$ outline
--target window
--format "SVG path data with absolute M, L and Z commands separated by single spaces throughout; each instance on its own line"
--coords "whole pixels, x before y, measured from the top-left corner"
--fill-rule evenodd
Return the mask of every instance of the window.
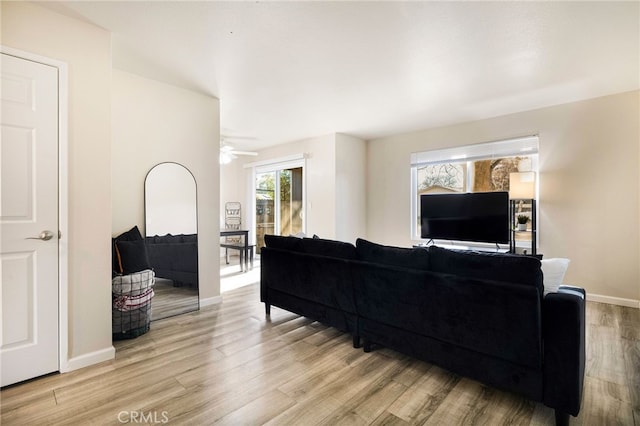
M 466 163 L 461 162 L 455 163 L 428 164 L 417 167 L 417 171 L 418 193 L 449 192 L 466 192 Z
M 538 136 L 530 136 L 521 138 L 432 151 L 413 153 L 411 157 L 411 181 L 412 185 L 411 214 L 411 234 L 413 239 L 420 239 L 420 196 L 424 194 L 505 191 L 509 191 L 509 176 L 512 172 L 532 171 L 537 172 L 538 152 Z
M 304 232 L 305 228 L 304 219 L 304 159 L 263 164 L 254 166 L 254 177 L 255 227 L 257 250 L 258 254 L 263 245 L 265 234 L 288 235 Z

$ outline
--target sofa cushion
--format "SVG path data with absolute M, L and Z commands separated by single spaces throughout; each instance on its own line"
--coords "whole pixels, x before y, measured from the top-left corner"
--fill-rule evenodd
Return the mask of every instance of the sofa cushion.
M 432 245 L 429 249 L 431 264 L 431 271 L 479 279 L 514 283 L 535 286 L 539 288 L 540 293 L 542 293 L 542 273 L 540 260 L 532 256 L 514 255 L 499 253 L 486 253 L 470 251 L 460 251 L 444 249 Z
M 356 247 L 350 243 L 339 241 L 316 238 L 304 238 L 302 241 L 302 251 L 308 254 L 332 257 L 351 260 L 357 258 Z
M 173 243 L 180 242 L 180 237 L 179 235 L 175 235 L 175 236 L 169 233 L 165 235 L 158 235 L 150 236 L 146 237 L 147 242 L 155 244 L 160 244 Z
M 404 248 L 382 245 L 362 239 L 357 239 L 356 243 L 357 255 L 360 260 L 368 262 L 395 266 L 423 270 L 430 270 L 430 256 L 428 250 L 424 248 Z
M 115 240 L 124 241 L 133 241 L 142 240 L 143 238 L 137 226 L 134 226 L 129 230 L 123 233 L 116 237 L 115 236 Z
M 178 243 L 186 243 L 197 242 L 198 234 L 179 234 L 173 235 L 169 233 L 165 235 L 146 236 L 147 242 L 155 244 L 163 244 L 167 243 L 171 244 Z
M 118 265 L 117 272 L 125 275 L 151 269 L 151 267 L 148 256 L 145 240 L 123 241 L 116 240 L 115 244 L 115 248 Z
M 265 246 L 271 248 L 300 252 L 302 251 L 302 239 L 296 237 L 290 236 L 283 236 L 266 234 L 264 237 Z
M 115 245 L 116 241 L 131 241 L 144 240 L 137 226 L 134 226 L 129 230 L 113 238 L 112 239 L 112 277 L 120 273 L 120 266 L 118 262 Z
M 196 234 L 184 234 L 182 237 L 182 242 L 197 242 L 198 238 L 198 235 Z

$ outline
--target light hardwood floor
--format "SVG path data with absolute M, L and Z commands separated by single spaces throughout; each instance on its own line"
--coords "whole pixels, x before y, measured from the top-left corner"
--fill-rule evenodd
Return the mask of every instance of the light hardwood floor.
M 502 424 L 539 425 L 553 424 L 553 411 L 545 406 L 450 373 L 433 365 L 412 359 L 387 349 L 367 353 L 351 347 L 351 337 L 333 329 L 274 307 L 270 319 L 265 317 L 263 305 L 259 301 L 259 286 L 255 284 L 225 293 L 223 303 L 191 313 L 153 322 L 150 332 L 133 340 L 116 342 L 116 360 L 61 375 L 53 375 L 5 389 L 1 391 L 2 425 L 93 424 L 151 423 L 177 425 L 225 424 L 232 425 L 394 425 L 417 424 L 447 425 L 468 424 L 498 425 Z M 571 418 L 571 424 L 589 425 L 640 424 L 640 310 L 589 302 L 587 312 L 587 367 L 582 410 L 578 418 Z
M 155 295 L 152 302 L 152 320 L 154 321 L 198 310 L 199 306 L 199 296 L 198 289 L 188 286 L 181 286 L 175 287 L 171 280 L 156 277 L 154 289 Z

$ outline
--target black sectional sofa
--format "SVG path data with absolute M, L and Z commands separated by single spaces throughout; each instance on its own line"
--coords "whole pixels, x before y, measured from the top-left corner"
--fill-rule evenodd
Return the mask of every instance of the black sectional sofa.
M 175 286 L 189 286 L 198 290 L 198 249 L 197 234 L 182 234 L 174 235 L 168 234 L 163 236 L 146 236 L 145 241 L 148 254 L 149 262 L 155 273 L 156 277 L 166 278 L 172 280 Z
M 354 347 L 364 346 L 365 352 L 381 345 L 432 363 L 492 386 L 517 393 L 555 409 L 557 424 L 566 424 L 570 415 L 577 416 L 581 405 L 585 360 L 585 292 L 582 288 L 561 286 L 558 292 L 543 295 L 543 277 L 540 260 L 534 257 L 503 254 L 456 251 L 435 247 L 411 249 L 385 246 L 359 239 L 355 245 L 337 241 L 267 235 L 261 253 L 261 298 L 269 315 L 271 304 L 353 334 Z

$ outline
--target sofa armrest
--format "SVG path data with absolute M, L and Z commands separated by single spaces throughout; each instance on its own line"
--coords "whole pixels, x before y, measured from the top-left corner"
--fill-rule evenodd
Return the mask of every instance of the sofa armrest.
M 559 411 L 576 416 L 579 412 L 581 403 L 585 368 L 585 310 L 586 294 L 583 288 L 561 285 L 557 293 L 551 293 L 546 295 L 543 302 L 543 331 L 544 359 L 543 363 L 544 375 L 544 404 Z

